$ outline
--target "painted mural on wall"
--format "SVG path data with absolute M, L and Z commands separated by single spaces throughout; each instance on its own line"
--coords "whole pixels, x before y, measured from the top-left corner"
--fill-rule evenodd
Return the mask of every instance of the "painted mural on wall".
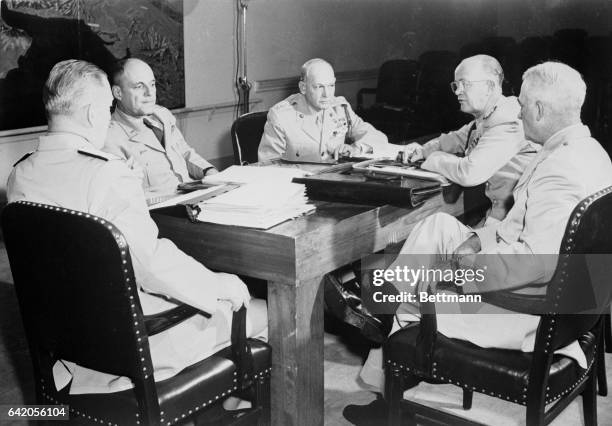
M 0 37 L 0 131 L 38 126 L 46 123 L 42 101 L 42 88 L 52 66 L 59 61 L 72 58 L 82 59 L 95 63 L 107 72 L 115 60 L 126 57 L 138 57 L 149 63 L 156 74 L 158 103 L 171 108 L 183 107 L 185 103 L 184 82 L 183 17 L 182 0 L 1 0 Z

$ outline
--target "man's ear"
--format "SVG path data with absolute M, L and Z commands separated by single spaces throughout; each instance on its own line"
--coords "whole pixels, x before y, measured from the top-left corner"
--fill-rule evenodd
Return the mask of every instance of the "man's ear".
M 117 85 L 113 85 L 111 88 L 113 97 L 118 100 L 121 100 L 122 94 L 121 88 Z
M 305 82 L 300 80 L 298 84 L 299 89 L 301 94 L 305 94 L 306 90 L 306 86 Z
M 90 127 L 94 127 L 94 125 L 96 118 L 96 112 L 94 106 L 93 108 L 93 104 L 89 104 L 86 108 L 86 115 L 87 121 L 90 126 Z
M 540 101 L 537 101 L 536 100 L 535 105 L 537 109 L 537 113 L 536 118 L 538 121 L 542 120 L 544 116 L 545 108 L 544 104 Z

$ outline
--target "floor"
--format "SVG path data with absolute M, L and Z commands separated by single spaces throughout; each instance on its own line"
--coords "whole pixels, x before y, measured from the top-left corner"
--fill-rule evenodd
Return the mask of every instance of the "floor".
M 357 376 L 364 358 L 367 354 L 368 348 L 365 342 L 341 325 L 329 319 L 326 323 L 324 367 L 325 371 L 325 425 L 352 425 L 342 417 L 342 409 L 349 404 L 367 404 L 375 398 L 375 394 L 360 388 L 356 381 Z M 24 336 L 5 249 L 0 240 L 0 406 L 4 404 L 33 404 L 33 382 L 27 344 Z M 519 406 L 479 394 L 474 395 L 473 408 L 467 413 L 460 408 L 461 396 L 456 387 L 449 385 L 422 385 L 408 392 L 405 396 L 422 403 L 431 404 L 454 411 L 458 415 L 467 416 L 483 423 L 498 426 L 524 424 L 524 409 Z M 581 400 L 577 399 L 552 424 L 558 426 L 571 426 L 583 424 Z M 612 395 L 607 397 L 598 397 L 598 416 L 600 425 L 612 425 Z M 607 354 L 607 366 L 608 380 L 612 385 L 612 356 Z M 2 425 L 10 423 L 0 421 Z

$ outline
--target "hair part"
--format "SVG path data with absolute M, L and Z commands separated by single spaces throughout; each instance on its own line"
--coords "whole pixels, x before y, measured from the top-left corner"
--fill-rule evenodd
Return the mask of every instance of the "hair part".
M 48 119 L 51 115 L 71 115 L 75 112 L 77 108 L 85 104 L 92 96 L 92 86 L 104 87 L 107 81 L 107 74 L 97 66 L 86 61 L 72 59 L 59 62 L 52 68 L 43 89 L 43 101 Z
M 523 80 L 524 84 L 527 88 L 528 96 L 545 103 L 554 111 L 564 114 L 577 114 L 579 115 L 586 96 L 586 84 L 580 73 L 571 67 L 563 63 L 554 61 L 549 61 L 534 66 L 526 70 L 523 75 Z
M 314 58 L 305 62 L 302 66 L 300 72 L 300 81 L 306 81 L 307 78 L 310 70 L 314 65 L 320 64 L 324 64 L 328 66 L 333 69 L 332 65 L 327 61 L 323 59 L 319 58 Z

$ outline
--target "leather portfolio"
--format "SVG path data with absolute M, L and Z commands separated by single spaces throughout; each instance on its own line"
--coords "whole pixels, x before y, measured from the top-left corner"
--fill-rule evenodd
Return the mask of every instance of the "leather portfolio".
M 429 197 L 440 192 L 442 188 L 439 182 L 402 176 L 393 176 L 381 174 L 365 173 L 353 170 L 341 172 L 323 173 L 304 177 L 294 178 L 292 182 L 305 184 L 308 198 L 314 200 L 360 204 L 377 205 L 391 204 L 400 207 L 411 208 L 419 206 Z

